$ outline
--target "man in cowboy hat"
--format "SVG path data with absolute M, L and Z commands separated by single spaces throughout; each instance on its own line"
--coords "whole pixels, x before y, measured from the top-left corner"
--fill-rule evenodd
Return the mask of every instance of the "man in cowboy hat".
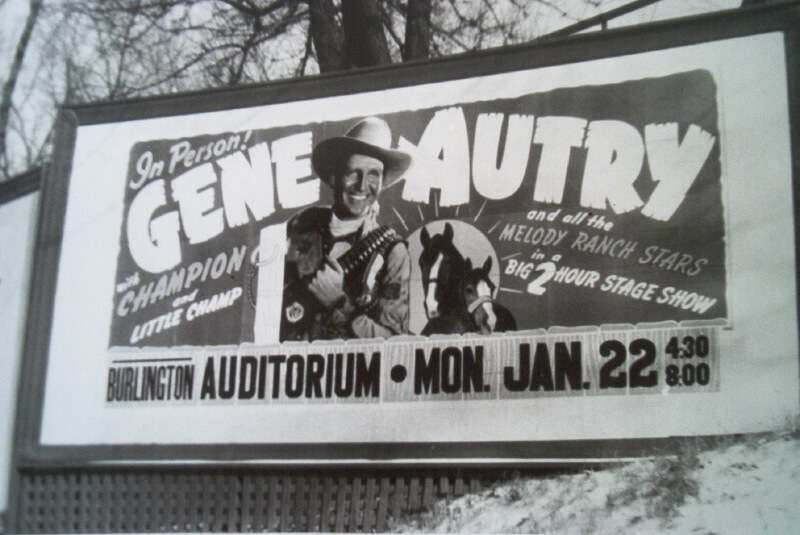
M 391 130 L 384 120 L 370 116 L 356 123 L 345 135 L 327 139 L 314 146 L 312 164 L 320 179 L 332 189 L 334 200 L 332 207 L 311 207 L 294 216 L 287 224 L 289 243 L 285 273 L 283 309 L 281 324 L 281 340 L 387 337 L 408 332 L 410 261 L 407 245 L 391 227 L 377 225 L 376 217 L 378 210 L 377 198 L 385 183 L 394 181 L 406 171 L 411 160 L 407 153 L 391 149 Z

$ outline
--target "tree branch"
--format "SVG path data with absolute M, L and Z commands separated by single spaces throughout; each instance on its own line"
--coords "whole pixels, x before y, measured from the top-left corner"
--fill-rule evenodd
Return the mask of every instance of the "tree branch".
M 14 90 L 16 86 L 33 29 L 38 18 L 42 5 L 42 0 L 31 0 L 29 13 L 21 36 L 17 44 L 15 54 L 8 77 L 4 85 L 0 99 L 0 168 L 3 178 L 8 178 L 9 161 L 7 151 L 7 133 Z
M 295 72 L 295 77 L 297 78 L 305 76 L 305 72 L 308 60 L 311 54 L 313 41 L 310 30 L 307 33 L 305 48 L 303 56 Z

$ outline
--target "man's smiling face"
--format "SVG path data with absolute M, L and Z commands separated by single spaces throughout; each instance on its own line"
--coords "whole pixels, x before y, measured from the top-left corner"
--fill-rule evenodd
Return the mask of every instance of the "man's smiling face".
M 382 161 L 376 158 L 361 154 L 351 154 L 343 163 L 340 171 L 335 178 L 336 191 L 335 192 L 337 213 L 341 217 L 350 218 L 363 217 L 375 201 L 382 186 L 384 169 L 384 165 Z

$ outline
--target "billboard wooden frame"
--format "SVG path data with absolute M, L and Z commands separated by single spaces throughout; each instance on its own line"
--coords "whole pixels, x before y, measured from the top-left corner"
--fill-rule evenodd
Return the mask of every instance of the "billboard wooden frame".
M 42 179 L 43 169 L 36 168 L 16 176 L 15 176 L 4 182 L 0 182 L 0 204 L 5 204 L 33 192 L 37 191 L 40 187 Z
M 162 466 L 177 458 L 183 463 L 210 466 L 230 466 L 248 462 L 286 467 L 362 466 L 438 465 L 444 457 L 450 465 L 462 459 L 485 458 L 479 465 L 536 464 L 545 459 L 627 457 L 664 444 L 664 439 L 641 439 L 511 442 L 363 444 L 347 443 L 289 444 L 126 445 L 102 446 L 45 446 L 40 443 L 43 401 L 56 282 L 72 156 L 78 127 L 92 124 L 213 111 L 376 90 L 583 61 L 770 32 L 784 33 L 789 97 L 794 203 L 800 202 L 798 145 L 800 141 L 800 3 L 719 13 L 492 50 L 431 61 L 409 63 L 235 89 L 206 91 L 182 95 L 64 107 L 56 131 L 54 160 L 43 183 L 38 236 L 36 246 L 29 315 L 16 426 L 15 455 L 17 469 L 133 464 L 140 466 Z M 800 251 L 800 230 L 795 219 L 795 249 Z M 398 464 L 395 459 L 414 459 Z

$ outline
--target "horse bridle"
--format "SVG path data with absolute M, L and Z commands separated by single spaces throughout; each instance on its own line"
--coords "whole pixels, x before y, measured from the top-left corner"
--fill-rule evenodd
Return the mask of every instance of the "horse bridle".
M 431 284 L 437 285 L 433 287 L 438 287 L 439 281 L 439 272 L 441 268 L 441 264 L 444 260 L 444 256 L 440 251 L 437 255 L 435 260 L 430 269 L 429 274 L 435 269 L 436 271 L 436 277 L 432 278 L 428 277 L 426 280 L 427 282 L 425 290 L 424 303 L 426 314 L 429 319 L 437 318 L 439 315 L 438 307 L 439 303 L 434 297 L 435 307 L 431 310 L 428 300 L 431 289 Z
M 469 314 L 473 314 L 479 307 L 485 303 L 492 303 L 493 301 L 492 296 L 479 296 L 477 299 L 467 306 L 467 311 L 468 309 Z

